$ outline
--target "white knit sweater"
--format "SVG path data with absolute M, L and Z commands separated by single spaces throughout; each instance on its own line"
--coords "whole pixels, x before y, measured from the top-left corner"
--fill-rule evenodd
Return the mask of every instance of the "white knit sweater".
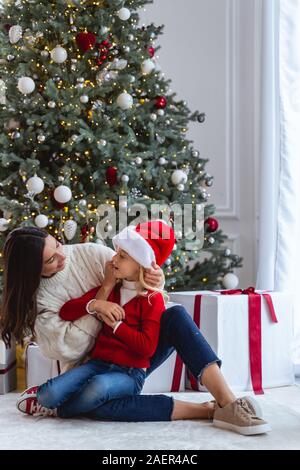
M 101 284 L 104 277 L 104 271 L 106 262 L 111 260 L 114 251 L 102 245 L 93 243 L 82 243 L 84 244 L 65 245 L 63 249 L 66 259 L 65 268 L 50 278 L 42 278 L 37 295 L 38 310 L 39 314 L 35 323 L 36 340 L 43 354 L 47 357 L 61 361 L 63 368 L 67 369 L 85 357 L 92 348 L 102 323 L 91 315 L 87 315 L 73 322 L 65 321 L 59 317 L 59 311 L 62 305 L 70 299 L 79 297 L 91 289 Z

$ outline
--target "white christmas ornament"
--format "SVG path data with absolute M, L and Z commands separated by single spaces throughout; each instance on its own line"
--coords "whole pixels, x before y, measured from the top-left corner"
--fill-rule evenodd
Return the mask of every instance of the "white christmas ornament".
M 119 95 L 117 99 L 117 104 L 121 109 L 126 110 L 132 107 L 133 103 L 133 99 L 131 95 L 125 92 Z
M 168 162 L 167 161 L 164 157 L 160 157 L 159 159 L 159 163 L 160 165 L 164 165 Z
M 188 178 L 186 173 L 184 171 L 180 170 L 175 170 L 172 175 L 171 178 L 171 180 L 174 185 L 178 185 L 182 183 L 186 183 Z
M 57 187 L 54 192 L 54 197 L 56 201 L 63 204 L 68 202 L 72 197 L 72 193 L 69 187 L 68 187 L 64 185 L 61 185 Z
M 142 73 L 147 74 L 151 73 L 155 68 L 155 64 L 154 63 L 151 59 L 146 59 L 148 60 L 143 61 L 141 67 L 141 69 Z
M 35 82 L 29 77 L 21 77 L 18 81 L 18 88 L 21 93 L 25 95 L 32 93 L 35 89 Z
M 48 224 L 49 221 L 47 216 L 41 214 L 37 216 L 36 216 L 34 221 L 35 221 L 36 226 L 40 228 L 45 228 Z
M 8 220 L 7 220 L 4 218 L 0 218 L 0 232 L 5 232 L 8 228 Z
M 22 27 L 19 25 L 15 25 L 9 28 L 9 39 L 11 44 L 16 44 L 22 37 Z
M 80 102 L 84 104 L 88 103 L 89 99 L 88 95 L 82 95 L 80 98 Z
M 28 191 L 33 193 L 36 194 L 40 194 L 44 189 L 44 184 L 43 180 L 36 175 L 35 175 L 28 180 L 26 184 Z
M 62 47 L 60 46 L 56 46 L 51 52 L 51 58 L 54 62 L 59 64 L 65 62 L 67 58 L 68 55 L 66 50 Z
M 121 178 L 122 182 L 127 183 L 129 180 L 129 176 L 127 175 L 123 175 Z
M 131 13 L 129 9 L 125 8 L 121 8 L 117 13 L 118 17 L 122 20 L 125 21 L 129 19 L 131 15 Z
M 226 289 L 234 289 L 238 286 L 239 282 L 239 278 L 234 274 L 232 273 L 228 273 L 223 277 L 222 281 L 223 285 L 225 288 Z
M 67 239 L 69 241 L 73 239 L 76 233 L 77 228 L 77 224 L 76 221 L 72 220 L 67 220 L 64 224 L 64 234 Z

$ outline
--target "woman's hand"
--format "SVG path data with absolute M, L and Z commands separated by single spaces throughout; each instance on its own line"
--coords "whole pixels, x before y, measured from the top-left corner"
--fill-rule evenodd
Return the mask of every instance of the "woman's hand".
M 98 319 L 103 320 L 106 324 L 106 320 L 117 322 L 125 319 L 125 310 L 116 303 L 102 300 L 95 299 L 90 305 L 89 309 L 96 312 Z
M 145 269 L 145 273 L 144 278 L 146 283 L 152 287 L 159 288 L 163 288 L 164 286 L 165 278 L 162 269 L 154 262 L 152 262 L 152 267 L 148 269 Z

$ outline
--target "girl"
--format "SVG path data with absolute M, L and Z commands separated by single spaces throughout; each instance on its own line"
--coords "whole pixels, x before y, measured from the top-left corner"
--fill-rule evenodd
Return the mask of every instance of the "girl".
M 49 415 L 53 414 L 63 418 L 68 418 L 85 414 L 111 400 L 140 393 L 146 376 L 146 370 L 150 365 L 150 359 L 157 347 L 159 338 L 161 316 L 165 309 L 163 293 L 160 289 L 149 288 L 144 279 L 144 270 L 150 267 L 153 261 L 162 266 L 174 247 L 174 231 L 162 221 L 156 221 L 139 224 L 136 228 L 129 226 L 112 239 L 117 252 L 112 261 L 113 276 L 122 281 L 114 287 L 108 298 L 111 315 L 106 317 L 104 325 L 98 336 L 89 361 L 51 380 L 34 390 L 36 397 L 31 400 L 31 406 L 36 407 L 35 401 L 42 406 L 49 409 Z M 99 288 L 90 291 L 80 298 L 69 301 L 60 310 L 61 319 L 74 321 L 89 313 L 96 316 L 102 301 L 94 298 Z M 24 393 L 16 404 L 20 410 L 27 412 L 28 393 Z M 207 406 L 213 410 L 213 404 Z

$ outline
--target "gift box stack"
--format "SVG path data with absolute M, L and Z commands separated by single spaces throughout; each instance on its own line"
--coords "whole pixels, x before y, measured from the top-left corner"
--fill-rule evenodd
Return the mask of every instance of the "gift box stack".
M 0 395 L 4 394 L 16 389 L 17 385 L 16 366 L 16 352 L 15 343 L 13 340 L 10 348 L 6 348 L 4 342 L 0 339 Z
M 294 370 L 291 355 L 291 348 L 293 336 L 293 305 L 292 298 L 289 294 L 281 292 L 257 292 L 252 288 L 244 290 L 180 292 L 170 294 L 170 300 L 184 306 L 193 319 L 212 348 L 222 361 L 222 371 L 228 383 L 233 389 L 242 391 L 253 390 L 258 394 L 263 393 L 263 388 L 286 386 L 294 383 Z M 187 371 L 186 385 L 187 389 L 202 390 L 191 374 Z

